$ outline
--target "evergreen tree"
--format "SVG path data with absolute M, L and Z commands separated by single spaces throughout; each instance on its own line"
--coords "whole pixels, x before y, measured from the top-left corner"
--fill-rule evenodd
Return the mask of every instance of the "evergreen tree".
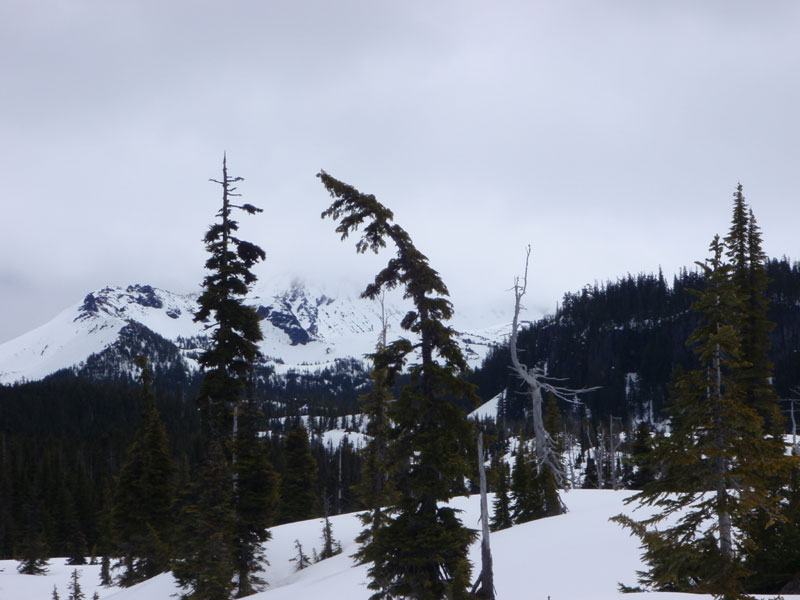
M 493 504 L 493 515 L 491 519 L 491 530 L 496 531 L 513 526 L 513 521 L 511 511 L 511 499 L 509 493 L 509 467 L 501 456 L 497 461 L 495 468 L 493 469 L 495 477 L 495 496 Z
M 127 460 L 120 473 L 113 511 L 114 528 L 125 570 L 120 579 L 120 585 L 130 586 L 167 570 L 169 557 L 167 542 L 170 538 L 173 523 L 172 506 L 174 495 L 173 477 L 174 469 L 170 455 L 168 439 L 157 408 L 155 395 L 152 390 L 152 379 L 145 357 L 139 356 L 134 360 L 141 371 L 140 377 L 142 393 L 141 424 L 128 451 Z
M 310 449 L 307 431 L 301 424 L 297 424 L 285 437 L 283 449 L 285 465 L 285 472 L 280 481 L 280 522 L 284 523 L 300 521 L 311 518 L 317 514 L 318 506 L 318 498 L 315 492 L 318 468 Z
M 597 464 L 593 456 L 589 455 L 587 458 L 584 473 L 584 478 L 581 487 L 584 489 L 598 489 L 599 483 L 597 475 Z
M 301 543 L 296 538 L 295 543 L 295 547 L 296 553 L 295 557 L 291 558 L 289 562 L 296 562 L 296 571 L 302 570 L 310 566 L 311 562 L 308 556 L 304 554 L 304 552 Z
M 228 176 L 226 156 L 223 160 L 223 181 L 211 180 L 221 185 L 223 191 L 222 206 L 217 214 L 220 221 L 213 224 L 206 234 L 204 240 L 210 256 L 205 265 L 209 273 L 204 279 L 202 292 L 198 300 L 199 310 L 194 316 L 195 321 L 206 323 L 213 329 L 210 346 L 198 359 L 205 373 L 198 397 L 204 432 L 212 440 L 227 441 L 232 435 L 234 412 L 241 402 L 255 362 L 260 355 L 257 344 L 262 338 L 258 315 L 255 309 L 244 304 L 244 296 L 257 277 L 250 271 L 254 265 L 266 257 L 262 248 L 234 236 L 239 224 L 232 217 L 232 209 L 240 209 L 251 215 L 263 211 L 250 204 L 235 205 L 230 200 L 240 196 L 233 185 L 244 178 Z
M 341 545 L 334 539 L 333 534 L 332 526 L 328 517 L 326 516 L 323 523 L 322 538 L 322 547 L 318 556 L 318 560 L 324 560 L 341 553 Z
M 251 595 L 262 588 L 265 583 L 257 574 L 262 564 L 267 564 L 262 545 L 272 537 L 267 528 L 274 520 L 278 498 L 278 476 L 272 467 L 266 442 L 259 435 L 257 424 L 258 415 L 251 391 L 239 419 L 239 428 L 235 441 L 235 463 L 236 484 L 234 492 L 234 509 L 236 516 L 236 554 L 234 558 L 237 575 L 236 597 Z
M 79 580 L 80 575 L 77 569 L 74 569 L 70 577 L 70 581 L 68 585 L 68 589 L 69 593 L 68 600 L 84 600 L 85 596 L 80 585 Z
M 468 454 L 474 438 L 471 424 L 454 401 L 465 397 L 474 402 L 474 389 L 459 376 L 466 370 L 466 363 L 451 328 L 444 324 L 454 314 L 446 286 L 423 254 L 415 247 L 406 231 L 392 221 L 394 215 L 373 196 L 364 194 L 321 171 L 318 176 L 335 201 L 322 215 L 338 221 L 337 231 L 344 239 L 363 225 L 363 233 L 355 248 L 360 253 L 370 249 L 376 252 L 390 241 L 395 245 L 396 254 L 363 293 L 363 297 L 375 299 L 386 289 L 401 287 L 414 306 L 402 320 L 401 327 L 419 339 L 418 343 L 402 338 L 386 345 L 377 362 L 391 373 L 399 373 L 412 351 L 419 350 L 421 362 L 408 367 L 409 379 L 389 411 L 392 424 L 389 462 L 398 496 L 389 518 L 381 527 L 372 530 L 372 540 L 361 551 L 362 558 L 372 563 L 370 588 L 374 590 L 373 598 L 407 597 L 416 600 L 440 599 L 461 600 L 467 597 L 471 566 L 467 558 L 468 548 L 476 533 L 464 527 L 453 508 L 438 505 L 448 501 L 470 473 Z
M 735 293 L 741 305 L 739 327 L 741 339 L 740 357 L 741 363 L 736 377 L 745 395 L 745 402 L 756 409 L 763 419 L 773 442 L 772 449 L 776 456 L 783 454 L 783 419 L 780 414 L 778 397 L 771 383 L 772 366 L 767 357 L 770 347 L 769 335 L 776 325 L 769 321 L 767 314 L 769 302 L 766 292 L 769 280 L 766 273 L 766 257 L 762 249 L 761 233 L 752 211 L 745 202 L 741 184 L 734 194 L 734 203 L 731 227 L 725 241 L 732 270 L 731 277 Z
M 536 476 L 535 466 L 523 440 L 521 438 L 517 451 L 511 476 L 511 495 L 513 499 L 513 509 L 512 516 L 514 524 L 521 524 L 541 517 L 542 502 L 534 480 Z
M 173 563 L 173 574 L 179 585 L 188 590 L 181 597 L 187 600 L 221 600 L 229 597 L 234 588 L 233 578 L 236 570 L 234 562 L 234 535 L 236 518 L 232 505 L 232 478 L 229 466 L 219 442 L 211 442 L 208 458 L 196 481 L 191 485 L 179 519 L 178 548 L 179 559 Z
M 262 210 L 250 204 L 234 204 L 232 200 L 240 196 L 234 187 L 242 178 L 229 176 L 224 156 L 222 180 L 211 180 L 222 186 L 222 206 L 217 214 L 219 220 L 211 225 L 204 238 L 210 256 L 205 265 L 208 272 L 193 320 L 206 323 L 213 331 L 210 345 L 198 359 L 204 374 L 198 397 L 203 433 L 209 444 L 216 444 L 231 473 L 229 496 L 231 504 L 223 509 L 233 514 L 230 545 L 214 538 L 202 537 L 196 540 L 196 544 L 213 544 L 217 545 L 194 555 L 195 566 L 201 570 L 208 568 L 196 561 L 218 557 L 222 547 L 229 547 L 232 555 L 223 561 L 219 576 L 204 592 L 194 589 L 195 594 L 210 593 L 211 588 L 221 594 L 227 587 L 220 579 L 229 562 L 234 566 L 238 582 L 237 597 L 250 594 L 259 589 L 263 581 L 255 575 L 263 558 L 262 544 L 270 537 L 266 529 L 272 517 L 275 491 L 275 475 L 267 459 L 264 444 L 258 437 L 258 412 L 253 395 L 254 364 L 260 357 L 257 343 L 263 338 L 256 309 L 244 304 L 244 297 L 256 278 L 251 269 L 266 256 L 260 247 L 237 237 L 238 222 L 232 218 L 234 208 L 254 215 Z M 199 580 L 189 578 L 190 584 L 207 585 Z
M 637 425 L 631 445 L 631 461 L 635 469 L 629 481 L 629 486 L 631 489 L 640 490 L 648 483 L 652 482 L 656 477 L 656 472 L 652 465 L 652 461 L 651 454 L 653 446 L 653 440 L 651 435 L 650 424 L 646 421 L 642 421 Z
M 364 553 L 368 551 L 373 538 L 373 533 L 385 525 L 388 517 L 384 508 L 394 505 L 397 499 L 396 490 L 390 477 L 389 450 L 390 420 L 388 416 L 391 403 L 393 399 L 390 390 L 389 373 L 387 369 L 374 364 L 371 376 L 373 384 L 369 393 L 361 397 L 362 411 L 368 418 L 366 433 L 370 438 L 363 451 L 364 461 L 360 481 L 356 486 L 356 492 L 361 502 L 368 510 L 358 515 L 364 527 L 356 538 L 360 548 L 354 557 L 361 562 L 369 562 Z M 372 358 L 374 362 L 384 358 L 381 353 L 385 348 L 385 328 L 376 353 Z
M 27 514 L 26 524 L 19 550 L 19 564 L 17 568 L 19 573 L 29 575 L 40 575 L 46 573 L 47 569 L 49 556 L 43 522 L 44 518 L 41 492 L 38 483 L 34 483 L 29 490 L 29 495 L 25 510 Z
M 545 408 L 544 421 L 545 430 L 550 439 L 552 458 L 559 473 L 564 473 L 563 460 L 563 455 L 565 447 L 563 432 L 563 423 L 556 398 L 553 394 L 547 394 L 548 398 Z M 555 471 L 550 464 L 544 463 L 537 468 L 537 484 L 541 490 L 543 501 L 543 516 L 552 516 L 566 511 L 558 493 L 558 483 Z M 559 511 L 549 507 L 560 507 Z
M 60 600 L 56 585 L 54 584 L 52 593 L 51 598 L 53 600 Z
M 67 565 L 82 565 L 86 564 L 87 541 L 80 522 L 73 497 L 73 495 L 65 484 L 60 490 L 60 502 L 62 510 L 62 517 L 60 525 L 66 535 L 63 541 L 63 545 L 67 550 Z
M 104 555 L 101 560 L 100 581 L 101 586 L 107 587 L 112 585 L 111 573 L 110 568 L 110 559 L 108 555 Z
M 701 366 L 681 377 L 676 383 L 671 410 L 671 435 L 659 440 L 653 451 L 654 464 L 663 470 L 665 476 L 647 484 L 629 500 L 661 509 L 653 517 L 638 522 L 623 514 L 614 518 L 641 538 L 650 570 L 640 573 L 640 581 L 658 589 L 707 593 L 726 598 L 741 598 L 746 570 L 742 562 L 742 554 L 748 542 L 741 530 L 751 511 L 769 508 L 766 480 L 775 473 L 776 465 L 767 450 L 762 417 L 745 400 L 736 376 L 741 364 L 740 336 L 736 326 L 740 321 L 740 303 L 730 279 L 730 267 L 723 262 L 724 246 L 717 235 L 711 245 L 712 258 L 705 264 L 698 263 L 706 273 L 706 287 L 693 307 L 701 314 L 701 323 L 689 339 Z M 649 528 L 679 511 L 681 515 L 676 524 L 658 529 Z
M 800 590 L 800 469 L 795 459 L 795 464 L 791 471 L 788 484 L 781 492 L 781 518 L 775 519 L 764 511 L 754 514 L 746 530 L 753 538 L 753 543 L 748 548 L 745 564 L 750 574 L 746 583 L 747 590 L 754 593 L 775 594 L 794 594 Z

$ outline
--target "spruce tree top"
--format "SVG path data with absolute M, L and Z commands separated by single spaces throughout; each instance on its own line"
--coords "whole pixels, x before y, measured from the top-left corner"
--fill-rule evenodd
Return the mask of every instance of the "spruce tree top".
M 250 268 L 266 257 L 261 247 L 234 236 L 239 224 L 231 216 L 234 208 L 254 215 L 262 210 L 250 204 L 232 204 L 231 199 L 239 196 L 234 185 L 243 178 L 229 176 L 224 156 L 222 180 L 210 179 L 223 187 L 222 206 L 217 214 L 218 221 L 209 227 L 204 240 L 210 256 L 205 264 L 209 272 L 204 280 L 202 293 L 198 301 L 199 308 L 193 320 L 208 323 L 206 328 L 213 328 L 210 347 L 198 358 L 206 373 L 198 398 L 206 434 L 215 437 L 223 436 L 230 430 L 231 410 L 240 400 L 252 372 L 253 364 L 260 355 L 257 344 L 262 338 L 258 314 L 254 308 L 243 303 L 250 285 L 257 280 Z
M 194 317 L 195 321 L 213 320 L 209 327 L 216 326 L 213 336 L 214 344 L 198 359 L 205 368 L 215 368 L 229 364 L 234 374 L 244 376 L 247 366 L 259 356 L 256 343 L 262 339 L 258 316 L 254 308 L 243 305 L 242 298 L 247 294 L 249 286 L 258 278 L 250 271 L 254 265 L 265 258 L 265 253 L 259 246 L 236 237 L 233 233 L 238 231 L 238 222 L 231 218 L 232 210 L 239 209 L 253 215 L 263 210 L 247 203 L 238 205 L 232 203 L 231 198 L 240 196 L 233 185 L 244 178 L 229 176 L 225 157 L 223 158 L 223 180 L 210 179 L 223 187 L 223 203 L 216 216 L 220 221 L 210 226 L 204 238 L 210 256 L 205 265 L 210 272 L 204 279 L 202 293 L 198 301 L 200 307 Z

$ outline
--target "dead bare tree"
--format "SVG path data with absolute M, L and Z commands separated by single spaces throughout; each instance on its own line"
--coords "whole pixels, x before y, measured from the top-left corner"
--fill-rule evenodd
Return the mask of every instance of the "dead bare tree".
M 529 367 L 520 361 L 517 347 L 522 299 L 527 291 L 529 262 L 531 251 L 530 244 L 526 249 L 526 258 L 524 274 L 521 283 L 519 276 L 515 277 L 513 289 L 515 297 L 515 306 L 509 343 L 513 370 L 526 386 L 531 399 L 532 415 L 535 439 L 535 455 L 537 466 L 540 472 L 545 468 L 554 475 L 557 487 L 563 488 L 565 484 L 565 474 L 561 462 L 555 449 L 555 443 L 545 428 L 542 411 L 543 391 L 548 392 L 558 399 L 573 405 L 580 404 L 579 395 L 598 388 L 570 389 L 559 384 L 565 380 L 547 376 L 547 366 L 534 365 Z M 561 514 L 566 510 L 559 498 L 559 507 L 547 507 L 547 514 Z
M 613 425 L 614 417 L 609 414 L 609 435 L 608 446 L 611 475 L 611 481 L 612 489 L 617 490 L 619 489 L 619 483 L 617 469 L 617 453 L 622 444 L 622 439 L 618 432 L 615 436 Z
M 789 403 L 789 409 L 792 427 L 792 454 L 796 456 L 800 456 L 800 447 L 798 447 L 797 436 L 797 423 L 795 413 L 795 407 L 796 403 L 800 403 L 800 399 L 794 398 L 789 398 L 781 400 Z M 800 395 L 800 389 L 796 388 L 790 391 L 795 395 Z
M 481 571 L 472 588 L 472 594 L 481 599 L 494 600 L 495 596 L 495 590 L 493 580 L 493 569 L 490 545 L 489 520 L 486 479 L 483 448 L 483 432 L 478 433 L 478 461 L 480 485 L 480 502 L 481 512 L 480 519 L 482 527 L 481 550 Z

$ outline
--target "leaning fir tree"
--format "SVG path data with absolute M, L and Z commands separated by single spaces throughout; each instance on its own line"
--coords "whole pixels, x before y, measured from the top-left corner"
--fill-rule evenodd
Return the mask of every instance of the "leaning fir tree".
M 737 375 L 742 367 L 740 324 L 742 308 L 730 276 L 732 267 L 724 261 L 725 244 L 716 235 L 710 247 L 712 257 L 704 264 L 698 263 L 705 272 L 705 286 L 692 308 L 701 314 L 701 323 L 688 340 L 698 359 L 699 367 L 678 378 L 672 395 L 670 436 L 658 439 L 651 453 L 653 464 L 664 475 L 644 485 L 644 489 L 628 500 L 657 509 L 652 517 L 637 522 L 625 514 L 614 517 L 641 539 L 648 570 L 640 573 L 640 582 L 660 590 L 705 593 L 728 599 L 743 597 L 743 578 L 748 574 L 742 559 L 751 541 L 742 529 L 752 511 L 771 509 L 766 483 L 778 465 L 769 452 L 769 441 L 765 440 L 763 418 L 753 406 L 748 405 Z
M 212 508 L 203 498 L 210 495 L 229 502 L 229 506 L 215 506 L 212 511 L 232 514 L 230 541 L 223 531 L 196 540 L 180 569 L 182 573 L 189 573 L 190 598 L 217 600 L 224 596 L 207 596 L 208 589 L 222 594 L 221 582 L 237 580 L 236 597 L 256 592 L 261 581 L 255 576 L 261 557 L 261 544 L 270 537 L 267 529 L 274 505 L 275 479 L 266 457 L 266 449 L 258 436 L 257 418 L 258 413 L 254 398 L 254 365 L 260 356 L 257 344 L 262 338 L 257 311 L 244 303 L 244 298 L 256 278 L 251 269 L 266 256 L 256 244 L 237 238 L 238 222 L 232 217 L 235 209 L 252 215 L 262 210 L 250 204 L 234 204 L 237 194 L 235 185 L 243 178 L 229 176 L 225 157 L 222 180 L 212 180 L 222 187 L 222 205 L 217 214 L 217 221 L 209 227 L 204 239 L 209 256 L 205 266 L 208 271 L 194 318 L 212 331 L 210 345 L 199 359 L 204 375 L 198 395 L 202 429 L 208 450 L 206 464 L 200 478 L 229 489 L 205 490 L 194 489 L 194 502 L 183 512 L 195 518 L 210 519 L 202 511 Z M 231 473 L 228 479 L 217 476 L 225 468 Z M 222 559 L 222 548 L 231 553 Z M 213 543 L 214 549 L 202 547 Z
M 388 410 L 391 423 L 388 448 L 390 475 L 397 494 L 396 503 L 388 509 L 385 522 L 370 531 L 370 539 L 361 547 L 360 558 L 372 564 L 369 570 L 373 599 L 406 598 L 416 600 L 460 600 L 469 597 L 470 566 L 466 552 L 476 533 L 462 524 L 453 508 L 439 505 L 448 501 L 470 473 L 468 450 L 474 438 L 472 427 L 454 401 L 460 398 L 474 399 L 474 390 L 460 375 L 466 370 L 466 363 L 451 328 L 444 323 L 454 314 L 446 286 L 404 229 L 393 222 L 393 214 L 372 195 L 362 194 L 352 187 L 335 179 L 323 171 L 318 176 L 335 201 L 321 216 L 335 219 L 342 240 L 362 227 L 362 236 L 355 246 L 360 254 L 368 250 L 377 252 L 389 242 L 395 246 L 396 254 L 361 295 L 374 300 L 386 289 L 401 288 L 414 307 L 401 320 L 401 327 L 416 337 L 416 342 L 403 338 L 391 342 L 378 352 L 377 363 L 391 374 L 397 374 L 416 350 L 421 361 L 408 367 L 409 380 Z

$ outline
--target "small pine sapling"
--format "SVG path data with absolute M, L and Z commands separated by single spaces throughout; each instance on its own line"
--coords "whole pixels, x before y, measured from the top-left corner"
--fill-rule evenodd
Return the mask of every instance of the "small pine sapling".
M 297 572 L 310 566 L 311 562 L 308 556 L 304 553 L 302 545 L 297 538 L 295 544 L 296 555 L 290 559 L 290 562 L 296 562 L 295 568 Z
M 79 582 L 80 573 L 77 569 L 73 569 L 68 586 L 69 593 L 68 600 L 83 600 L 85 597 Z
M 322 539 L 322 547 L 318 555 L 318 561 L 324 560 L 341 553 L 341 546 L 339 542 L 334 539 L 333 534 L 332 526 L 328 517 L 326 516 L 324 520 L 321 539 Z

